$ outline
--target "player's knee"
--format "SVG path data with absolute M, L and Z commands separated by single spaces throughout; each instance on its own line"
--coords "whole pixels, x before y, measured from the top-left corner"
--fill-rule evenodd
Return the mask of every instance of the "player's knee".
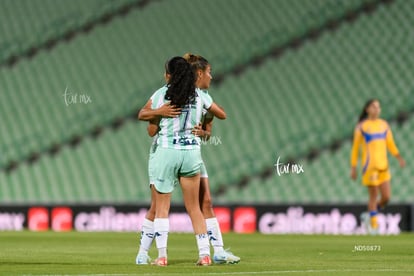
M 212 209 L 212 201 L 211 197 L 204 197 L 202 202 L 201 204 L 201 208 L 203 212 Z
M 148 211 L 147 210 L 146 218 L 152 221 L 154 220 L 155 216 L 155 206 L 152 202 L 151 205 Z

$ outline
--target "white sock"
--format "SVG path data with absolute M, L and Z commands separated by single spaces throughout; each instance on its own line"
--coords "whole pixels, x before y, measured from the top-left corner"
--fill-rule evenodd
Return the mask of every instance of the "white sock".
M 222 236 L 220 228 L 218 221 L 216 217 L 212 217 L 214 218 L 210 218 L 206 219 L 207 232 L 209 237 L 210 242 L 214 249 L 214 252 L 217 253 L 222 252 L 224 249 L 224 245 Z
M 140 244 L 139 253 L 148 253 L 154 239 L 154 222 L 149 220 L 145 218 L 142 225 L 141 236 Z
M 167 218 L 156 218 L 154 221 L 154 232 L 156 244 L 158 251 L 158 257 L 167 257 L 167 245 L 169 229 L 169 219 Z
M 199 254 L 200 257 L 208 255 L 209 257 L 210 253 L 210 246 L 207 233 L 203 233 L 205 234 L 199 234 L 195 235 L 196 237 Z

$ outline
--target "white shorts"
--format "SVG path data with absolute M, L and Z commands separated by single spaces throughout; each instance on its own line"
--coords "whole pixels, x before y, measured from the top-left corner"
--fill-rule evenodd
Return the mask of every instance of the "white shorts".
M 203 178 L 208 178 L 208 175 L 206 167 L 204 161 L 203 161 L 201 165 L 200 172 L 200 177 Z

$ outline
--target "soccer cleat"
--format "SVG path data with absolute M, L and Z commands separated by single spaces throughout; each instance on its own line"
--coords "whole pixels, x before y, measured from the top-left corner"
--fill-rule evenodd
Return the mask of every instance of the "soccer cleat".
M 368 212 L 365 212 L 361 213 L 360 217 L 361 221 L 367 232 L 368 232 L 368 228 L 370 224 L 370 218 Z
M 236 256 L 231 252 L 227 250 L 225 250 L 219 253 L 215 254 L 214 255 L 213 260 L 215 264 L 235 264 L 240 262 L 240 257 Z
M 136 258 L 136 264 L 139 265 L 148 265 L 151 260 L 151 259 L 148 255 L 147 253 L 139 253 Z
M 168 262 L 167 261 L 167 257 L 161 257 L 156 259 L 150 264 L 154 265 L 159 266 L 167 266 Z
M 377 226 L 377 228 L 371 227 L 369 234 L 374 236 L 379 234 L 379 230 Z
M 205 255 L 207 256 L 200 257 L 197 262 L 196 265 L 201 266 L 210 266 L 212 262 L 210 257 L 209 255 Z

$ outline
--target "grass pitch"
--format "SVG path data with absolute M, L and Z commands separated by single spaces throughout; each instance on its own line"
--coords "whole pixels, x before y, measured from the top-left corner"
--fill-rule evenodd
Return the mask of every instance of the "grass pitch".
M 26 232 L 0 232 L 0 275 L 293 275 L 414 275 L 414 235 L 406 233 L 396 236 L 342 236 L 300 235 L 224 234 L 225 246 L 231 246 L 231 250 L 242 259 L 237 265 L 213 265 L 209 267 L 196 267 L 197 254 L 195 236 L 188 234 L 170 234 L 169 243 L 169 267 L 140 266 L 134 265 L 140 236 L 132 233 L 81 233 L 77 232 L 61 233 L 48 232 L 38 233 Z M 150 253 L 151 257 L 156 257 L 156 250 L 152 249 Z

